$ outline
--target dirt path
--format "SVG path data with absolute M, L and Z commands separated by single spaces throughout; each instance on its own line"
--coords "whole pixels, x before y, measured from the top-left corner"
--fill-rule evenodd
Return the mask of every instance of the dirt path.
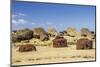
M 24 64 L 22 65 L 29 64 L 37 64 L 52 63 L 66 62 L 70 62 L 83 61 L 88 61 L 95 60 L 95 49 L 85 50 L 76 50 L 75 47 L 76 49 L 75 45 L 70 45 L 70 46 L 63 48 L 54 48 L 46 46 L 36 46 L 38 51 L 34 52 L 35 51 L 21 53 L 17 51 L 19 49 L 14 47 L 12 49 L 12 55 L 13 53 L 12 57 L 12 61 L 13 65 L 20 65 Z

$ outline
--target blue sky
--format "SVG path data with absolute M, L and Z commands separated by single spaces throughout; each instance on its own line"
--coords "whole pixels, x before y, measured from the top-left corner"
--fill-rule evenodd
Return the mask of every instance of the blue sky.
M 55 4 L 37 3 L 31 2 L 33 3 L 27 2 L 18 2 L 14 1 L 14 3 L 12 5 L 12 30 L 20 29 L 25 28 L 30 28 L 32 29 L 38 27 L 43 27 L 46 31 L 48 27 L 54 27 L 56 30 L 61 31 L 62 31 L 68 28 L 69 27 L 73 27 L 77 29 L 78 30 L 80 30 L 82 28 L 89 28 L 91 30 L 95 31 L 95 6 L 87 6 L 73 5 L 69 5 Z

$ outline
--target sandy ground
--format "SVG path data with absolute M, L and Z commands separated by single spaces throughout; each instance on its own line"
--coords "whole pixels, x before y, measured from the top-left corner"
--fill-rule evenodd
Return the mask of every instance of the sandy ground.
M 12 65 L 20 65 L 35 64 L 41 64 L 50 63 L 54 63 L 69 62 L 84 61 L 94 61 L 95 59 L 95 42 L 94 44 L 94 49 L 80 50 L 76 50 L 76 45 L 75 44 L 73 45 L 68 45 L 68 47 L 60 48 L 55 48 L 48 46 L 36 46 L 37 50 L 35 53 L 35 51 L 25 52 L 22 53 L 18 52 L 18 48 L 17 48 L 13 46 L 12 49 Z

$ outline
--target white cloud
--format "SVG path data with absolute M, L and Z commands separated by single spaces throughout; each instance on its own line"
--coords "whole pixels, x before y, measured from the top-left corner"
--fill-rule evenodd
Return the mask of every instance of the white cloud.
M 17 22 L 17 21 L 13 19 L 12 22 L 12 23 L 16 24 Z
M 63 24 L 59 24 L 59 26 L 63 26 Z
M 12 14 L 12 23 L 17 24 L 26 24 L 28 21 L 24 19 L 23 20 L 23 16 L 27 16 L 25 14 L 21 13 L 15 13 L 17 14 Z
M 17 14 L 20 16 L 26 16 L 26 14 L 20 13 Z
M 54 23 L 48 22 L 47 23 L 48 25 L 52 25 Z
M 13 14 L 12 17 L 13 18 L 17 17 L 17 15 Z
M 33 22 L 30 24 L 35 25 L 35 23 Z
M 18 23 L 24 24 L 28 22 L 27 21 L 23 19 L 18 19 L 18 21 L 17 19 Z
M 20 13 L 15 13 L 17 14 L 12 14 L 12 18 L 14 18 L 26 16 L 26 14 Z
M 13 18 L 12 23 L 17 24 L 26 24 L 28 22 L 24 19 L 14 19 Z

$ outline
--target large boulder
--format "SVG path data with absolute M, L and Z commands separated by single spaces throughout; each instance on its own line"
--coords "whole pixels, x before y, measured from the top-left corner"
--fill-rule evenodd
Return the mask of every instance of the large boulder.
M 49 39 L 49 38 L 48 34 L 41 34 L 40 39 L 42 41 L 48 41 Z
M 39 27 L 38 28 L 34 28 L 33 33 L 34 31 L 34 35 L 40 35 L 46 33 L 46 32 L 43 28 Z
M 48 33 L 49 33 L 51 37 L 57 36 L 58 34 L 58 32 L 52 27 L 48 27 Z
M 34 34 L 33 37 L 39 39 L 43 41 L 45 41 L 49 40 L 49 35 L 48 34 L 43 28 L 39 27 L 40 28 L 34 28 L 33 32 L 34 30 Z
M 92 32 L 87 28 L 82 28 L 81 31 L 81 36 L 92 38 L 94 38 L 94 33 L 93 35 L 94 32 L 92 30 Z
M 63 47 L 67 47 L 67 41 L 64 37 L 56 36 L 56 37 L 53 41 L 53 47 L 56 48 Z
M 33 35 L 33 38 L 40 39 L 40 35 Z
M 36 47 L 32 44 L 27 44 L 25 45 L 20 45 L 19 48 L 19 52 L 27 52 L 32 51 L 36 51 Z
M 75 30 L 77 29 L 70 27 L 68 27 L 66 31 L 68 36 L 74 37 L 78 35 L 80 34 Z
M 40 39 L 40 37 L 41 35 L 46 33 L 46 32 L 43 28 L 39 27 L 38 28 L 34 28 L 33 33 L 34 31 L 33 37 L 39 39 Z
M 65 31 L 60 31 L 58 34 L 58 36 L 68 36 L 68 35 L 67 31 L 63 30 Z
M 97 34 L 93 31 L 91 31 L 91 35 L 92 37 L 90 38 L 95 39 L 96 35 Z
M 64 32 L 60 32 L 59 31 L 58 36 L 64 36 Z
M 19 30 L 14 34 L 12 34 L 12 41 L 15 42 L 20 42 L 22 40 L 28 40 L 32 38 L 33 38 L 33 31 L 32 31 L 29 29 L 21 29 L 23 30 Z
M 86 38 L 82 38 L 78 40 L 77 39 L 76 49 L 92 49 L 93 47 L 93 41 Z

